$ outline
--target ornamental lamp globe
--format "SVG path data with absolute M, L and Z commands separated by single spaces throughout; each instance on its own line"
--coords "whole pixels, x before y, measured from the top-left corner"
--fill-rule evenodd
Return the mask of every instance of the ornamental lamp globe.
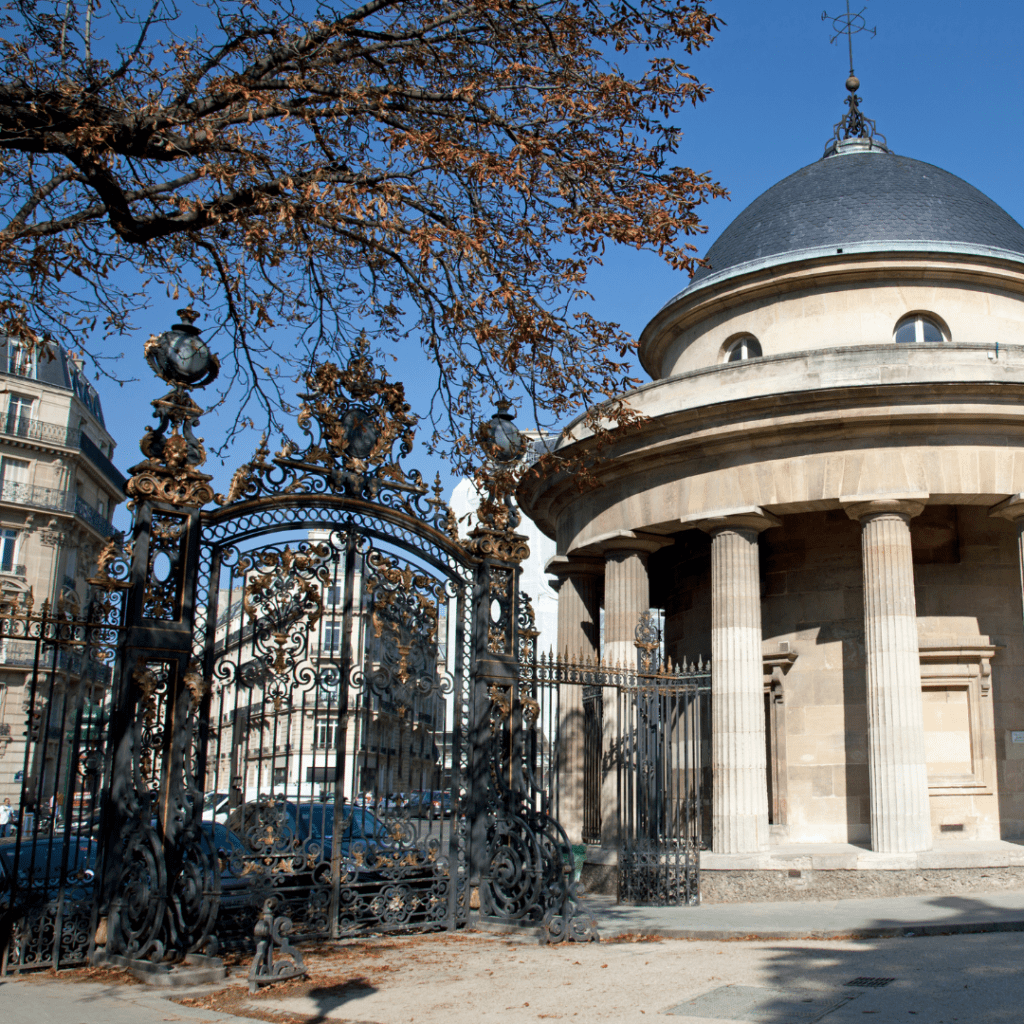
M 497 403 L 497 410 L 487 422 L 481 426 L 480 436 L 489 456 L 494 462 L 505 464 L 515 461 L 521 454 L 523 446 L 523 438 L 513 422 L 513 417 L 510 413 L 511 402 L 501 399 Z
M 200 331 L 193 325 L 198 315 L 190 308 L 177 310 L 181 322 L 174 325 L 172 329 L 150 339 L 145 346 L 145 358 L 156 374 L 167 382 L 178 387 L 188 388 L 206 386 L 217 377 L 219 370 L 219 361 L 200 336 Z

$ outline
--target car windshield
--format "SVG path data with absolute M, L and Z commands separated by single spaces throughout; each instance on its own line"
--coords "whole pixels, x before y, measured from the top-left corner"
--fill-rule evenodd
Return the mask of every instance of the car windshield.
M 301 805 L 296 809 L 290 807 L 295 817 L 300 838 L 329 839 L 334 835 L 334 803 Z M 389 833 L 388 827 L 366 808 L 344 805 L 342 813 L 346 825 L 343 835 L 343 840 L 374 839 L 386 839 Z
M 388 828 L 371 812 L 364 808 L 346 808 L 346 818 L 347 824 L 344 836 L 345 839 L 386 839 L 389 834 Z
M 333 835 L 334 817 L 334 803 L 316 803 L 298 806 L 295 816 L 299 836 L 304 839 L 311 838 L 318 840 L 325 838 L 329 838 Z M 295 805 L 290 805 L 291 810 Z

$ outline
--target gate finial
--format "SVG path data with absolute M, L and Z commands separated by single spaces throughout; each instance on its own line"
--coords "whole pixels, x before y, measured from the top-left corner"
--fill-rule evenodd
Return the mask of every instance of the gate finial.
M 215 379 L 219 371 L 219 361 L 202 340 L 194 324 L 197 314 L 190 307 L 177 311 L 182 321 L 159 336 L 153 335 L 145 342 L 144 355 L 156 374 L 175 387 L 170 393 L 152 402 L 159 423 L 156 429 L 148 427 L 139 446 L 146 459 L 130 469 L 126 492 L 129 498 L 128 508 L 133 510 L 138 500 L 153 500 L 179 506 L 198 508 L 212 500 L 211 476 L 197 470 L 207 460 L 202 438 L 195 437 L 191 428 L 198 425 L 202 410 L 187 392 L 194 387 L 204 387 Z

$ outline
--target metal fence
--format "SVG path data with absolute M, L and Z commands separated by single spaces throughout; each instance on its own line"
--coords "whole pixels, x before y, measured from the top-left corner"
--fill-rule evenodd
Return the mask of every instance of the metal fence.
M 95 935 L 95 886 L 100 861 L 100 824 L 109 716 L 109 676 L 120 634 L 115 610 L 95 603 L 84 616 L 62 605 L 43 604 L 38 613 L 28 603 L 5 607 L 0 615 L 0 651 L 18 650 L 19 658 L 4 657 L 2 666 L 9 699 L 20 694 L 24 711 L 23 727 L 11 730 L 22 734 L 24 749 L 14 836 L 0 839 L 0 939 L 3 973 L 43 967 L 56 968 L 86 963 Z
M 551 721 L 552 747 L 559 752 L 548 759 L 552 769 L 544 780 L 557 814 L 565 802 L 580 804 L 583 842 L 599 843 L 613 835 L 618 852 L 618 896 L 625 903 L 694 904 L 699 902 L 699 853 L 709 836 L 711 791 L 710 734 L 711 675 L 709 662 L 660 667 L 648 653 L 639 655 L 636 670 L 541 657 L 533 669 L 539 704 Z M 571 726 L 572 708 L 581 709 L 582 728 Z

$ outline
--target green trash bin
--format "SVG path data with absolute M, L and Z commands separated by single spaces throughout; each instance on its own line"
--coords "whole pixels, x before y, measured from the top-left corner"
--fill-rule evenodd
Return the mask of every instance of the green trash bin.
M 586 861 L 587 845 L 572 845 L 573 863 L 573 881 L 576 882 L 580 881 L 582 869 Z

